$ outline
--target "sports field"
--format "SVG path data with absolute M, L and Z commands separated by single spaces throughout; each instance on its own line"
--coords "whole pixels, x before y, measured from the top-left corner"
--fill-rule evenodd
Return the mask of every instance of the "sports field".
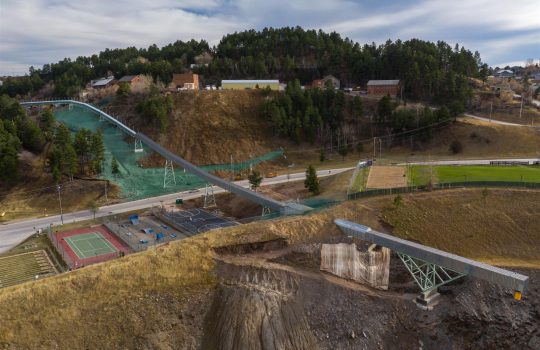
M 130 253 L 129 248 L 124 244 L 111 232 L 103 225 L 90 227 L 55 233 L 53 243 L 70 268 L 76 268 L 99 262 L 109 260 Z
M 499 166 L 495 165 L 461 166 L 443 165 L 445 166 L 411 166 L 409 173 L 409 185 L 426 185 L 431 178 L 433 183 L 463 182 L 466 181 L 498 181 L 521 182 L 540 182 L 540 166 Z
M 372 166 L 370 170 L 368 175 L 366 187 L 372 189 L 379 189 L 399 187 L 405 187 L 407 184 L 406 172 L 406 168 L 402 166 Z
M 65 240 L 73 250 L 80 259 L 84 259 L 100 255 L 117 252 L 117 250 L 111 243 L 106 240 L 100 232 L 92 232 L 88 233 L 69 237 L 65 238 Z

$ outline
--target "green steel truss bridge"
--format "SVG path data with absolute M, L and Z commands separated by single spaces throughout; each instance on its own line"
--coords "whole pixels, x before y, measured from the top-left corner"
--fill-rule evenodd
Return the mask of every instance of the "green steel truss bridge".
M 76 105 L 87 109 L 95 113 L 101 118 L 113 124 L 129 136 L 134 137 L 135 148 L 135 152 L 142 151 L 143 144 L 149 148 L 162 156 L 169 162 L 175 163 L 189 172 L 196 175 L 210 183 L 230 192 L 234 193 L 255 203 L 260 204 L 263 208 L 267 208 L 285 215 L 301 214 L 311 209 L 311 208 L 300 204 L 281 202 L 245 188 L 211 174 L 181 157 L 173 153 L 157 143 L 142 133 L 135 131 L 113 116 L 108 114 L 96 107 L 84 102 L 70 99 L 56 99 L 52 100 L 28 101 L 19 103 L 23 106 L 27 107 L 45 105 Z
M 370 227 L 336 218 L 335 223 L 344 234 L 391 249 L 397 254 L 423 293 L 429 293 L 437 290 L 437 288 L 459 278 L 467 275 L 487 281 L 513 291 L 515 299 L 519 300 L 527 285 L 529 277 L 524 275 L 476 261 L 420 244 L 398 238 L 394 236 L 372 230 Z

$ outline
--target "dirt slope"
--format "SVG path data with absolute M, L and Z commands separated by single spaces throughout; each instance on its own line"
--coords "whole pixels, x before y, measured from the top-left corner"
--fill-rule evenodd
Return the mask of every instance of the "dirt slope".
M 393 196 L 349 202 L 312 215 L 256 223 L 215 231 L 148 251 L 47 279 L 0 290 L 0 349 L 94 349 L 101 348 L 174 349 L 198 349 L 205 335 L 205 318 L 209 317 L 212 303 L 219 293 L 228 300 L 237 300 L 237 291 L 221 290 L 212 247 L 265 240 L 282 237 L 292 244 L 323 241 L 343 236 L 331 221 L 335 218 L 348 218 L 383 231 L 386 225 L 378 220 L 384 212 L 390 222 Z M 252 288 L 257 286 L 253 277 L 242 293 L 263 305 L 278 306 L 266 312 L 289 312 L 291 320 L 300 321 L 305 313 L 310 332 L 304 324 L 296 330 L 305 336 L 303 344 L 311 344 L 314 338 L 322 349 L 375 348 L 394 349 L 398 343 L 410 348 L 426 344 L 426 348 L 533 348 L 540 343 L 540 335 L 534 327 L 538 320 L 538 285 L 533 282 L 521 303 L 513 302 L 508 292 L 482 283 L 465 284 L 453 291 L 458 298 L 448 296 L 447 306 L 458 300 L 460 307 L 444 308 L 435 316 L 417 311 L 409 299 L 391 302 L 350 289 L 329 285 L 323 281 L 309 282 L 299 277 L 289 290 L 299 286 L 301 299 L 288 302 L 280 297 L 271 302 L 263 298 L 266 294 Z M 513 191 L 493 191 L 488 197 L 492 202 L 521 202 L 514 210 L 511 205 L 483 206 L 475 202 L 482 196 L 479 190 L 455 192 L 454 204 L 459 207 L 469 201 L 479 216 L 496 223 L 503 217 L 511 218 L 515 223 L 500 225 L 500 233 L 494 232 L 491 226 L 480 225 L 472 226 L 469 211 L 459 210 L 450 213 L 457 231 L 477 235 L 479 240 L 473 240 L 485 260 L 510 255 L 518 262 L 523 258 L 521 250 L 527 250 L 527 259 L 539 259 L 540 251 L 526 248 L 538 244 L 538 216 L 530 216 L 525 213 L 539 213 L 539 192 Z M 449 241 L 456 230 L 434 225 L 432 217 L 441 218 L 448 213 L 448 206 L 437 207 L 445 199 L 452 207 L 451 192 L 437 192 L 419 196 L 405 196 L 403 208 L 414 214 L 416 207 L 431 207 L 431 215 L 415 216 L 414 232 L 408 232 L 408 237 L 436 246 Z M 288 344 L 292 334 L 285 334 L 277 344 Z M 277 320 L 276 329 L 282 329 L 287 323 L 280 325 L 282 319 L 269 317 L 268 321 Z M 398 233 L 406 226 L 394 222 Z M 455 239 L 467 244 L 458 234 Z M 450 244 L 445 246 L 453 250 L 457 246 Z M 255 344 L 251 338 L 244 344 Z M 223 344 L 212 342 L 219 349 Z
M 234 162 L 243 161 L 278 149 L 280 144 L 273 141 L 271 127 L 260 115 L 260 105 L 265 97 L 261 91 L 201 91 L 197 92 L 185 92 L 172 94 L 174 101 L 174 109 L 169 119 L 169 125 L 165 134 L 159 135 L 154 128 L 143 127 L 143 130 L 170 150 L 199 165 L 230 163 L 231 154 Z M 161 162 L 153 158 L 150 164 L 162 166 Z M 130 109 L 134 109 L 134 103 Z

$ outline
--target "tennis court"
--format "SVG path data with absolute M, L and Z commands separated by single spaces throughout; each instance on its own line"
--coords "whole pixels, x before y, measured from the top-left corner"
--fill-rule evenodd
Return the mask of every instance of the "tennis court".
M 65 240 L 74 251 L 78 258 L 83 259 L 87 258 L 116 252 L 117 250 L 110 242 L 106 240 L 104 236 L 99 232 L 91 232 L 89 233 L 83 234 L 75 236 L 66 237 Z
M 48 236 L 66 263 L 70 268 L 77 268 L 95 263 L 101 262 L 116 258 L 130 253 L 130 249 L 125 244 L 103 225 L 99 225 L 88 227 L 75 229 L 70 231 L 57 232 Z

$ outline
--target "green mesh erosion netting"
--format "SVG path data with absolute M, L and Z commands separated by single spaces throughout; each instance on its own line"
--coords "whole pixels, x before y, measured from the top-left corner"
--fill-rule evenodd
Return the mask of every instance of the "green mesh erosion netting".
M 132 200 L 156 196 L 171 193 L 183 191 L 190 189 L 204 187 L 205 181 L 194 175 L 183 171 L 183 169 L 175 169 L 176 185 L 163 189 L 164 173 L 164 168 L 143 168 L 139 166 L 137 161 L 141 158 L 150 155 L 149 151 L 146 147 L 144 152 L 134 153 L 134 140 L 128 137 L 111 124 L 105 121 L 100 121 L 97 115 L 83 108 L 73 106 L 72 110 L 66 109 L 58 109 L 55 113 L 56 118 L 63 123 L 73 132 L 83 128 L 95 131 L 99 129 L 103 132 L 106 151 L 105 170 L 101 177 L 112 181 L 121 188 L 121 195 L 125 198 Z M 246 169 L 263 161 L 271 160 L 282 155 L 284 151 L 280 150 L 240 163 L 232 164 L 233 171 Z M 216 171 L 220 170 L 227 171 L 231 170 L 231 164 L 222 164 L 201 166 L 208 171 Z M 118 162 L 121 174 L 115 178 L 111 171 L 110 163 L 114 156 Z
M 250 168 L 250 166 L 255 165 L 261 162 L 266 161 L 272 160 L 279 157 L 283 155 L 283 149 L 271 152 L 270 152 L 259 157 L 248 160 L 243 162 L 230 164 L 226 164 L 206 165 L 200 167 L 208 171 L 232 171 L 236 172 Z

